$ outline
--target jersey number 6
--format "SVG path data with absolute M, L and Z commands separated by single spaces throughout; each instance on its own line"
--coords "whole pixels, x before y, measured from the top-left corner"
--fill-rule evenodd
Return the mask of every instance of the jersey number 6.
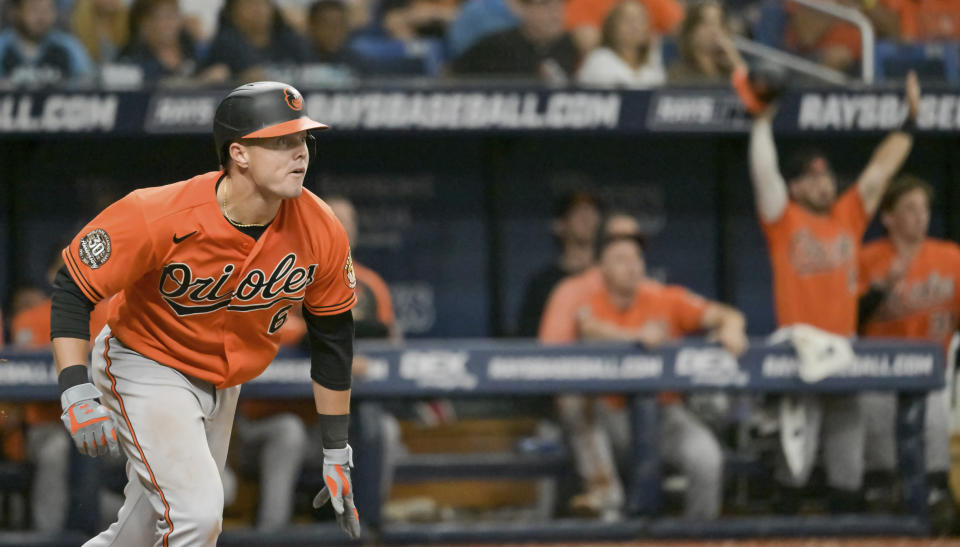
M 276 312 L 271 319 L 268 331 L 269 335 L 276 332 L 285 324 L 289 310 L 294 306 L 291 305 L 287 305 Z

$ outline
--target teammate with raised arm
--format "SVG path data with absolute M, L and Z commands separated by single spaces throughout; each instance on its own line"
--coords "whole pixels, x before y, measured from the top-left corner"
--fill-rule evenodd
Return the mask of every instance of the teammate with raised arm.
M 354 276 L 347 234 L 325 203 L 301 187 L 309 161 L 309 131 L 328 127 L 303 115 L 303 98 L 294 87 L 278 82 L 257 82 L 238 87 L 219 103 L 214 120 L 214 139 L 222 170 L 164 186 L 136 190 L 99 213 L 63 251 L 65 266 L 58 273 L 53 297 L 51 336 L 62 395 L 63 421 L 81 452 L 93 456 L 120 449 L 126 454 L 128 480 L 117 522 L 84 545 L 214 546 L 221 530 L 223 503 L 223 471 L 240 385 L 262 373 L 277 353 L 279 331 L 293 306 L 302 304 L 311 344 L 311 375 L 324 448 L 324 487 L 314 501 L 315 507 L 331 500 L 341 527 L 354 539 L 361 533 L 351 485 L 352 450 L 347 442 L 353 347 Z M 95 303 L 112 294 L 109 321 L 96 339 L 89 368 L 88 316 Z
M 788 161 L 781 175 L 772 130 L 775 107 L 768 106 L 757 114 L 750 133 L 749 162 L 756 203 L 772 262 L 775 307 L 778 327 L 807 324 L 841 336 L 854 336 L 857 325 L 857 257 L 863 235 L 890 180 L 900 168 L 911 150 L 921 89 L 915 74 L 911 72 L 906 81 L 907 110 L 904 123 L 881 142 L 854 184 L 838 197 L 835 178 L 826 157 L 816 150 L 799 153 Z M 863 474 L 864 429 L 858 397 L 854 395 L 822 397 L 822 423 L 810 424 L 811 432 L 821 428 L 831 507 L 835 511 L 852 510 L 860 505 L 859 492 Z M 796 492 L 790 490 L 805 485 L 812 465 L 809 457 L 802 470 L 791 473 L 782 465 L 777 478 L 784 486 L 780 509 L 788 513 L 796 510 Z M 815 455 L 819 439 L 815 434 L 808 452 Z

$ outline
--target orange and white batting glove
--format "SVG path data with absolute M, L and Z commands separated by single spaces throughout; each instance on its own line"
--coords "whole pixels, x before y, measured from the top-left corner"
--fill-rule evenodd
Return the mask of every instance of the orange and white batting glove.
M 92 383 L 82 383 L 64 390 L 60 397 L 63 410 L 61 418 L 78 449 L 82 453 L 95 458 L 108 452 L 115 456 L 119 456 L 119 448 L 115 426 L 109 413 L 105 407 L 99 403 L 97 399 L 101 394 Z
M 336 514 L 336 518 L 341 529 L 352 539 L 359 539 L 361 531 L 359 521 L 359 515 L 355 507 L 353 499 L 353 491 L 350 470 L 353 466 L 352 449 L 348 444 L 345 448 L 337 449 L 324 449 L 323 475 L 326 486 L 316 495 L 313 501 L 313 508 L 320 508 L 329 501 L 331 502 Z

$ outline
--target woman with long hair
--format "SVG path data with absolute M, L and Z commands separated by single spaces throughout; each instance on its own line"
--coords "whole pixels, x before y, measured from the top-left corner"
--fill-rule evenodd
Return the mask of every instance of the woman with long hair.
M 688 8 L 686 16 L 681 26 L 679 37 L 679 57 L 670 68 L 668 72 L 669 83 L 690 84 L 703 84 L 726 83 L 735 67 L 744 63 L 732 42 L 722 5 L 714 0 L 708 0 Z
M 99 64 L 115 60 L 118 56 L 121 49 L 127 44 L 128 36 L 128 28 L 127 9 L 122 0 L 76 0 L 71 17 L 72 32 L 86 48 L 92 60 Z
M 652 31 L 646 9 L 639 0 L 625 0 L 614 7 L 607 16 L 601 29 L 601 46 L 595 49 L 586 57 L 577 76 L 578 82 L 585 85 L 609 87 L 644 88 L 662 85 L 666 80 L 660 49 L 660 38 Z

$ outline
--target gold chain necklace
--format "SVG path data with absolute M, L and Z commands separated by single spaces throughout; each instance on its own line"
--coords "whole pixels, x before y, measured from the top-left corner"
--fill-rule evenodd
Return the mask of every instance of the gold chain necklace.
M 229 215 L 227 211 L 228 210 L 227 203 L 227 192 L 225 189 L 224 194 L 224 198 L 222 208 L 224 216 L 231 224 L 237 227 L 241 228 L 260 227 L 264 227 L 266 224 L 246 224 L 240 223 L 232 219 Z M 227 180 L 231 180 L 230 186 L 232 189 L 232 179 L 227 178 Z

